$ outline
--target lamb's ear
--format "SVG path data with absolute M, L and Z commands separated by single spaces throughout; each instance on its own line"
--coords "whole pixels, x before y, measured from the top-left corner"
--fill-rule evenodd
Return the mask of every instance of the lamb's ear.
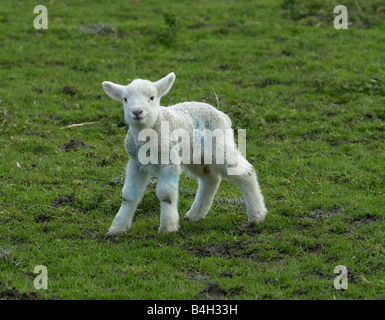
M 172 72 L 166 76 L 158 81 L 154 83 L 155 87 L 157 88 L 159 97 L 161 97 L 168 93 L 172 86 L 174 82 L 176 77 L 174 73 Z
M 122 100 L 122 94 L 124 86 L 116 84 L 112 82 L 106 81 L 105 80 L 102 84 L 104 90 L 108 96 L 115 100 Z

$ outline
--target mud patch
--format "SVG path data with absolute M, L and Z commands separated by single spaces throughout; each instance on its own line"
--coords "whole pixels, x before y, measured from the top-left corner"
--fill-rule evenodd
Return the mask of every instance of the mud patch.
M 200 22 L 196 22 L 198 23 L 195 23 L 191 25 L 186 26 L 187 29 L 192 29 L 190 30 L 199 29 L 213 29 L 214 27 L 215 26 L 206 23 Z
M 150 240 L 155 238 L 155 235 L 151 234 L 150 235 L 146 235 L 145 238 L 145 240 Z
M 90 148 L 91 146 L 87 144 L 82 141 L 78 140 L 71 140 L 71 141 L 64 144 L 60 147 L 61 150 L 67 152 L 72 151 L 70 150 L 75 150 L 79 148 Z
M 215 281 L 208 281 L 205 288 L 199 292 L 199 295 L 201 295 L 211 298 L 217 299 L 225 296 L 226 295 L 226 291 L 224 289 L 220 288 L 217 282 Z
M 366 110 L 364 110 L 363 113 L 364 116 L 369 119 L 373 119 L 373 114 L 370 112 Z
M 355 224 L 361 224 L 359 225 L 366 224 L 372 224 L 377 222 L 382 219 L 382 217 L 376 216 L 369 213 L 368 212 L 365 216 L 361 217 L 354 217 L 350 222 L 350 223 Z
M 234 273 L 232 271 L 228 270 L 226 271 L 225 271 L 221 273 L 220 272 L 220 277 L 227 277 L 232 278 L 234 277 Z
M 64 204 L 65 205 L 69 205 L 73 204 L 73 199 L 71 195 L 69 196 L 60 196 L 55 199 L 52 203 L 51 206 L 55 209 Z
M 219 243 L 215 244 L 210 244 L 203 246 L 198 247 L 195 249 L 189 251 L 195 254 L 199 257 L 213 257 L 211 256 L 222 257 L 227 259 L 231 258 L 232 255 L 230 251 L 230 247 L 226 244 Z
M 260 257 L 257 252 L 252 252 L 248 254 L 244 254 L 240 256 L 239 257 L 250 260 L 258 262 L 263 260 Z
M 3 290 L 5 291 L 0 291 L 0 300 L 46 300 L 46 298 L 42 297 L 42 296 L 35 292 L 30 292 L 22 293 L 17 290 L 14 287 L 13 289 Z
M 323 251 L 324 249 L 324 245 L 321 243 L 315 243 L 310 245 L 305 249 L 308 251 L 314 253 L 318 253 Z
M 78 92 L 77 93 L 77 88 L 71 85 L 67 85 L 63 87 L 62 91 L 65 95 L 66 94 L 73 96 L 77 94 Z
M 235 287 L 231 289 L 227 290 L 224 289 L 219 287 L 219 284 L 215 281 L 208 281 L 205 288 L 199 292 L 199 296 L 203 298 L 220 299 L 229 296 L 233 298 L 240 294 L 243 290 L 243 287 L 238 285 Z
M 323 209 L 315 209 L 311 211 L 310 212 L 309 218 L 315 220 L 320 221 L 327 218 L 335 216 L 343 215 L 345 214 L 342 210 L 338 209 L 329 210 Z
M 44 213 L 46 214 L 39 215 L 39 216 L 35 218 L 35 222 L 37 223 L 41 223 L 50 221 L 51 217 L 48 213 Z
M 86 228 L 82 230 L 81 234 L 85 234 L 88 236 L 83 237 L 79 237 L 79 239 L 84 239 L 89 238 L 94 240 L 98 240 L 105 239 L 105 237 L 104 232 L 102 235 L 97 229 L 93 228 Z
M 237 234 L 241 235 L 245 234 L 249 236 L 253 237 L 262 232 L 262 229 L 259 229 L 263 226 L 258 225 L 242 224 L 237 230 Z M 244 245 L 246 243 L 241 242 L 241 244 L 243 244 Z
M 187 279 L 192 280 L 207 280 L 209 277 L 209 275 L 205 273 L 201 272 L 197 272 L 199 273 L 189 271 L 189 272 L 186 273 Z

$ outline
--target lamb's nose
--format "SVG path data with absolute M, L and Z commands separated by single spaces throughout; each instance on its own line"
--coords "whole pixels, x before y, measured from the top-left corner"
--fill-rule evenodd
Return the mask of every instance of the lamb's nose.
M 133 110 L 132 113 L 137 117 L 144 112 L 142 111 L 144 110 Z

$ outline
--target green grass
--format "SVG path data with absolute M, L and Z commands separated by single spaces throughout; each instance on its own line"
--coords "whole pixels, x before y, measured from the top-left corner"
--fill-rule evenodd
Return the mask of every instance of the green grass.
M 49 30 L 35 30 L 33 26 L 35 1 L 2 1 L 0 19 L 0 292 L 14 288 L 22 293 L 37 291 L 42 297 L 68 299 L 203 299 L 212 297 L 201 292 L 209 281 L 217 281 L 225 299 L 385 299 L 384 227 L 385 187 L 385 56 L 384 10 L 379 1 L 367 1 L 359 7 L 351 0 L 348 5 L 350 26 L 348 30 L 335 30 L 332 25 L 334 2 L 317 0 L 310 8 L 304 1 L 197 1 L 192 8 L 190 1 L 48 1 Z M 256 168 L 269 213 L 264 223 L 253 227 L 246 226 L 246 211 L 237 188 L 227 181 L 223 182 L 208 217 L 200 223 L 181 221 L 180 234 L 157 234 L 160 210 L 153 183 L 148 189 L 135 217 L 132 230 L 108 242 L 104 236 L 119 207 L 124 167 L 127 160 L 123 145 L 127 128 L 123 126 L 121 105 L 109 99 L 102 90 L 101 82 L 107 80 L 124 84 L 136 78 L 157 80 L 172 71 L 176 72 L 177 80 L 171 92 L 163 100 L 164 105 L 189 100 L 204 101 L 216 105 L 215 90 L 220 102 L 219 109 L 231 116 L 235 128 L 247 129 L 247 156 Z M 180 211 L 182 219 L 192 203 L 198 183 L 184 175 L 180 182 Z M 339 264 L 349 268 L 349 288 L 341 291 L 333 288 L 334 268 Z M 45 265 L 48 269 L 48 290 L 34 290 L 35 265 Z M 60 147 L 72 139 L 82 141 L 91 147 L 63 151 Z M 62 129 L 70 123 L 97 122 L 91 125 Z M 232 277 L 223 276 L 224 271 L 232 271 Z

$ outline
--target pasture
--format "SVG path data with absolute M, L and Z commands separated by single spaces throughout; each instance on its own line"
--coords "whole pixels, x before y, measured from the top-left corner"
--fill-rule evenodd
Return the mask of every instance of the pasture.
M 335 1 L 270 0 L 250 1 L 157 1 L 153 0 L 121 1 L 18 1 L 4 0 L 0 9 L 0 299 L 52 298 L 57 299 L 385 299 L 385 36 L 385 9 L 382 1 L 346 1 L 350 24 L 348 29 L 336 30 L 333 26 Z M 101 84 L 105 80 L 126 84 L 136 78 L 157 80 L 173 71 L 177 76 L 171 92 L 161 100 L 164 106 L 185 101 L 208 102 L 230 116 L 235 129 L 247 129 L 247 158 L 255 167 L 269 213 L 264 223 L 248 227 L 246 211 L 240 192 L 234 184 L 223 180 L 207 219 L 197 223 L 182 220 L 194 200 L 197 182 L 186 175 L 181 177 L 179 193 L 180 233 L 158 234 L 160 206 L 155 194 L 155 181 L 149 186 L 135 216 L 132 230 L 113 239 L 106 239 L 105 235 L 120 205 L 124 170 L 128 158 L 123 144 L 127 129 L 123 122 L 122 104 L 106 97 Z M 48 8 L 48 29 L 35 30 L 33 23 L 37 3 Z M 336 265 L 348 267 L 348 289 L 338 291 L 333 285 Z M 48 269 L 48 289 L 35 290 L 34 269 L 39 264 Z

